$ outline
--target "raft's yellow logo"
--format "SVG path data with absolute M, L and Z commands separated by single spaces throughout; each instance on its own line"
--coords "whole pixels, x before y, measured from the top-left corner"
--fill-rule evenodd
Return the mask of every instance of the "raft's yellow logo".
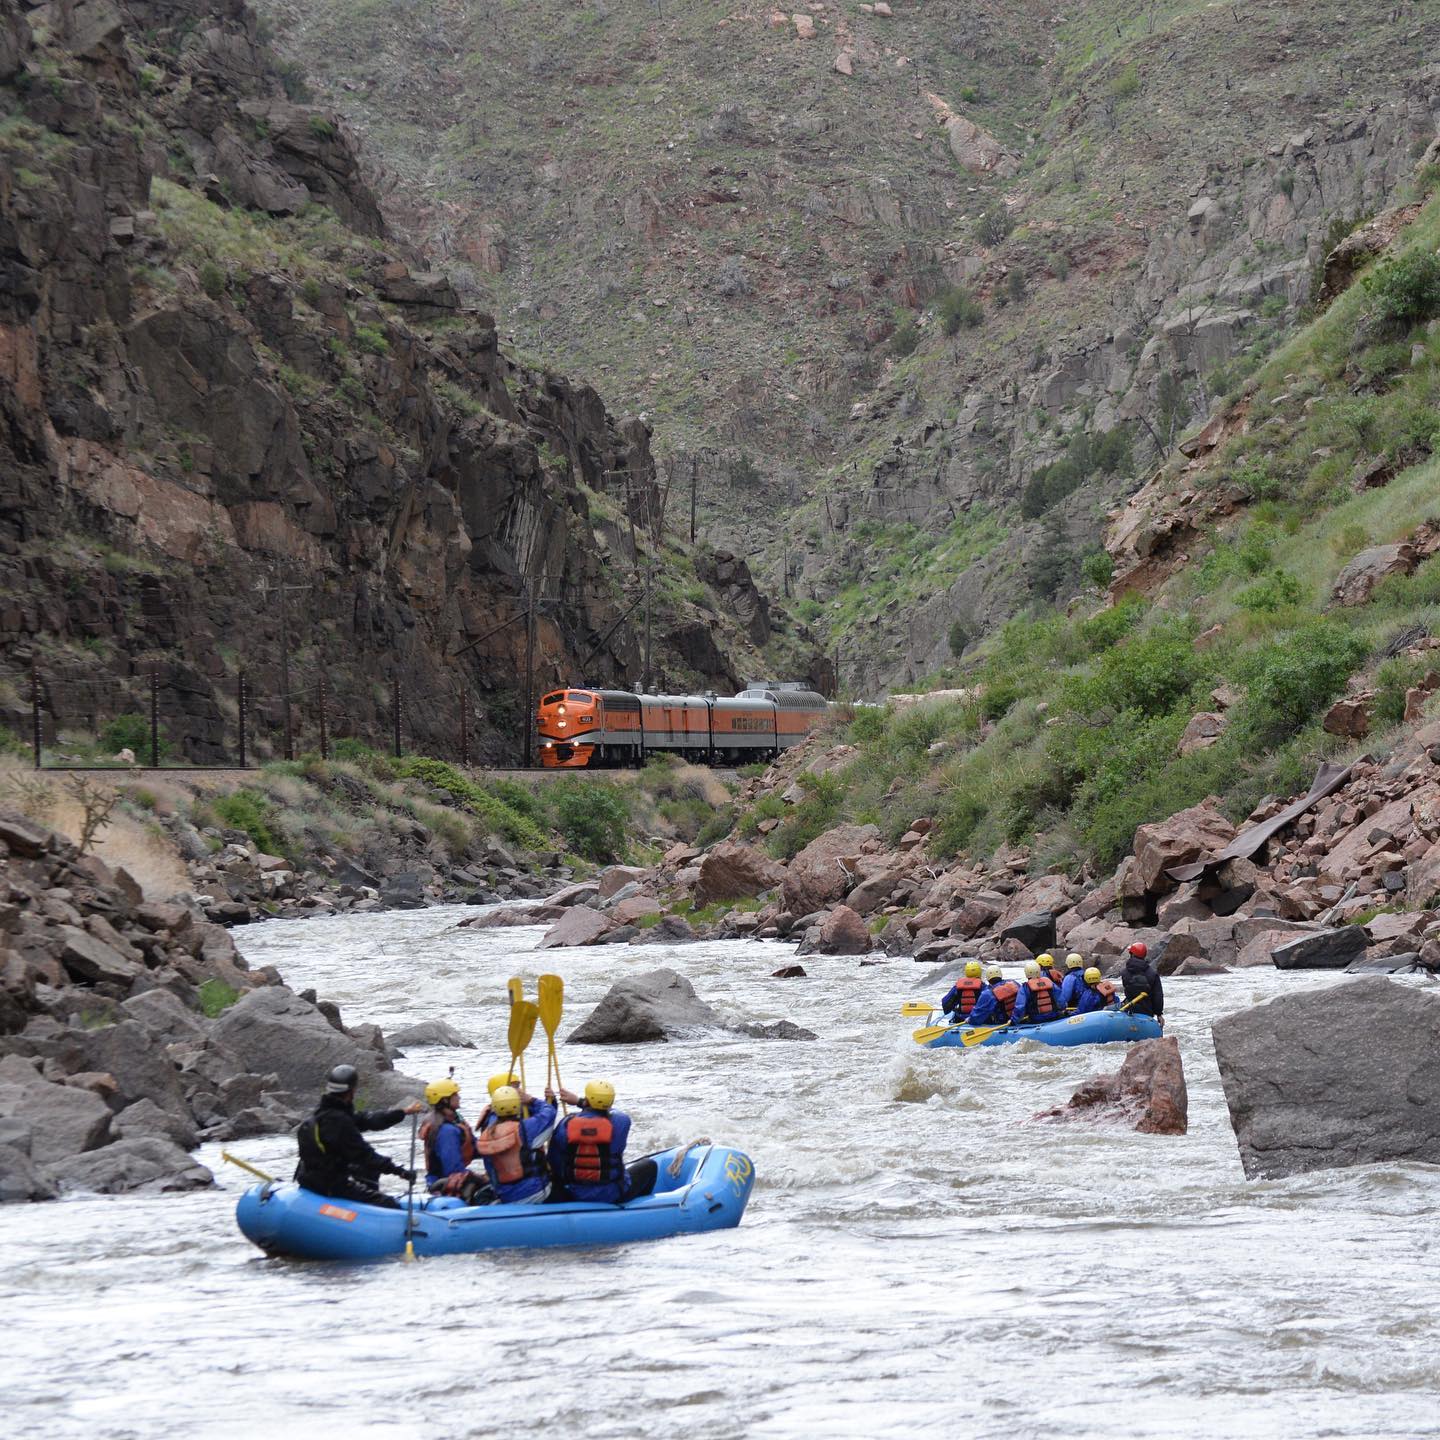
M 746 1156 L 731 1153 L 727 1158 L 725 1165 L 725 1174 L 737 1194 L 743 1192 L 753 1173 L 753 1165 Z

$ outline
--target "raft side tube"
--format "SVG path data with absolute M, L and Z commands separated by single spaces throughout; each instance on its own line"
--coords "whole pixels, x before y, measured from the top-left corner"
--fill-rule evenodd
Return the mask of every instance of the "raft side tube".
M 922 1042 L 925 1048 L 951 1048 L 974 1049 L 1032 1041 L 1051 1046 L 1067 1047 L 1135 1041 L 1160 1037 L 1163 1032 L 1157 1021 L 1150 1016 L 1106 1009 L 1043 1023 L 1002 1028 L 969 1046 L 963 1045 L 963 1037 L 975 1028 L 968 1025 L 953 1025 L 927 1042 Z

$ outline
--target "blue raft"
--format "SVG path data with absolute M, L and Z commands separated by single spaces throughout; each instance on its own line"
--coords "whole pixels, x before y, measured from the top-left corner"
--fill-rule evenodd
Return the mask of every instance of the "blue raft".
M 466 1205 L 451 1196 L 416 1199 L 413 1235 L 415 1254 L 423 1257 L 517 1248 L 611 1245 L 738 1226 L 754 1182 L 754 1165 L 742 1152 L 708 1144 L 689 1149 L 674 1177 L 669 1170 L 679 1151 L 674 1149 L 653 1155 L 658 1171 L 655 1193 L 619 1206 L 591 1203 Z M 406 1247 L 406 1212 L 319 1196 L 292 1183 L 268 1182 L 249 1188 L 237 1202 L 236 1220 L 243 1234 L 269 1255 L 306 1259 L 357 1261 L 399 1256 Z
M 961 1038 L 973 1028 L 967 1025 L 954 1025 L 923 1044 L 928 1048 L 978 1048 L 1011 1044 L 1029 1040 L 1048 1045 L 1064 1047 L 1134 1041 L 1160 1037 L 1163 1031 L 1153 1017 L 1114 1010 L 1100 1010 L 1042 1024 L 1003 1028 L 968 1047 L 963 1046 Z

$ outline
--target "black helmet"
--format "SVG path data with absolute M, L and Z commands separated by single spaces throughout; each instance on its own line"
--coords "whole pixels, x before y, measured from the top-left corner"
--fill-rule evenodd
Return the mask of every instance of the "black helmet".
M 344 1093 L 353 1089 L 358 1085 L 359 1073 L 353 1065 L 341 1064 L 334 1067 L 328 1074 L 326 1088 L 327 1093 Z

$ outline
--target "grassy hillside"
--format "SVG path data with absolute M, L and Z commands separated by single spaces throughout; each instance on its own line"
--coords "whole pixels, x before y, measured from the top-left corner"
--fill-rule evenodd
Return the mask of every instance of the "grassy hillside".
M 876 821 L 897 837 L 917 814 L 935 815 L 934 852 L 990 853 L 1004 843 L 1035 843 L 1037 864 L 1085 859 L 1107 868 L 1128 850 L 1136 826 L 1217 793 L 1234 820 L 1244 816 L 1266 795 L 1302 791 L 1322 757 L 1363 750 L 1383 755 L 1401 730 L 1407 690 L 1438 665 L 1423 639 L 1440 629 L 1440 561 L 1429 559 L 1376 585 L 1365 604 L 1339 606 L 1331 592 L 1338 574 L 1361 551 L 1414 537 L 1420 551 L 1440 516 L 1440 202 L 1432 197 L 1391 248 L 1326 313 L 1296 334 L 1242 387 L 1231 408 L 1232 435 L 1197 467 L 1179 458 L 1155 481 L 1155 491 L 1213 500 L 1215 522 L 1152 595 L 1128 595 L 1112 606 L 1095 596 L 1069 613 L 1035 613 L 1009 622 L 946 680 L 974 687 L 969 701 L 857 712 L 844 731 L 861 754 L 840 775 L 820 777 L 769 842 L 782 853 L 840 817 Z M 1347 686 L 1374 691 L 1372 732 L 1360 743 L 1324 733 L 1321 717 Z M 1178 743 L 1194 714 L 1224 712 L 1224 730 L 1214 745 L 1181 756 Z M 1375 489 L 1356 481 L 1368 472 L 1391 475 Z

